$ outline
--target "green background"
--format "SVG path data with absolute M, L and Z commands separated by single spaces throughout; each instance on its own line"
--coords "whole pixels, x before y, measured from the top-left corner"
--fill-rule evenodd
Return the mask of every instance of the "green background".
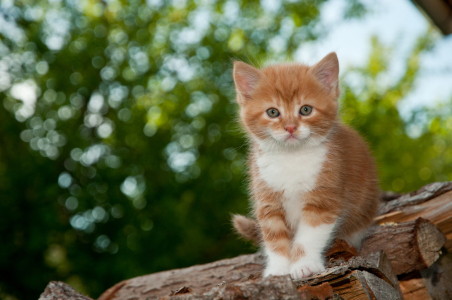
M 119 281 L 136 276 L 173 268 L 190 266 L 253 251 L 251 245 L 237 239 L 231 230 L 230 213 L 248 213 L 245 159 L 248 144 L 236 120 L 237 108 L 231 74 L 232 61 L 238 59 L 257 65 L 270 61 L 289 61 L 299 44 L 322 37 L 326 33 L 319 22 L 319 8 L 323 1 L 285 1 L 276 11 L 265 11 L 258 1 L 157 1 L 23 1 L 1 6 L 2 13 L 16 30 L 3 30 L 0 36 L 0 69 L 10 79 L 0 81 L 0 239 L 0 299 L 37 299 L 50 280 L 62 280 L 94 298 Z M 419 69 L 419 57 L 433 46 L 438 35 L 432 30 L 422 35 L 404 63 L 405 73 L 395 82 L 383 85 L 380 80 L 388 70 L 391 48 L 373 38 L 371 54 L 365 67 L 346 69 L 342 81 L 341 112 L 343 120 L 358 130 L 368 141 L 377 160 L 382 189 L 404 192 L 416 189 L 429 182 L 450 180 L 452 176 L 451 123 L 450 103 L 414 111 L 407 120 L 400 117 L 397 106 L 414 88 Z M 36 105 L 26 108 L 14 95 L 23 84 L 36 90 Z M 365 17 L 366 7 L 357 1 L 350 1 L 342 19 Z M 351 78 L 359 78 L 360 85 L 353 84 Z

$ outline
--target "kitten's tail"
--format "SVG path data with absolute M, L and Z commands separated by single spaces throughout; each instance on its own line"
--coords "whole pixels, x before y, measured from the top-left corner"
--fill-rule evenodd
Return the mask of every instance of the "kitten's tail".
M 260 237 L 260 233 L 259 226 L 256 220 L 249 218 L 246 217 L 242 215 L 235 214 L 232 219 L 233 225 L 237 233 L 242 237 L 246 239 L 251 241 L 257 245 L 259 244 L 261 239 Z

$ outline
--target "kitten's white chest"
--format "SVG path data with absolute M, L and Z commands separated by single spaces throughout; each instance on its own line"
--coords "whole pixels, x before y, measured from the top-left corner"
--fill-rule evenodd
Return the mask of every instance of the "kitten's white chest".
M 318 175 L 321 169 L 326 156 L 327 150 L 325 146 L 320 146 L 314 148 L 304 149 L 296 151 L 264 153 L 260 154 L 256 160 L 260 176 L 270 187 L 276 191 L 283 191 L 285 195 L 289 197 L 295 193 L 296 194 L 308 192 L 314 188 Z
M 311 191 L 315 186 L 319 174 L 326 157 L 327 149 L 324 145 L 313 148 L 303 149 L 296 151 L 286 151 L 267 153 L 262 153 L 257 157 L 256 161 L 258 168 L 260 177 L 274 190 L 278 192 L 284 192 L 284 199 L 283 203 L 289 223 L 293 224 L 298 222 L 300 217 L 303 204 L 302 198 L 304 193 Z

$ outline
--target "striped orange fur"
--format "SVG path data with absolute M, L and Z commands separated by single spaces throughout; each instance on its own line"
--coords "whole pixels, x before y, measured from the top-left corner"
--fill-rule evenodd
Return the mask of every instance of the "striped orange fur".
M 241 216 L 234 216 L 234 224 L 238 232 L 252 239 L 260 239 L 268 259 L 264 276 L 290 274 L 295 278 L 305 277 L 324 269 L 323 252 L 333 238 L 341 238 L 358 248 L 377 211 L 379 190 L 375 164 L 367 145 L 357 132 L 341 123 L 338 118 L 338 107 L 339 87 L 338 80 L 339 64 L 335 53 L 331 53 L 315 65 L 309 66 L 295 63 L 274 65 L 259 70 L 242 62 L 234 62 L 234 77 L 242 124 L 249 137 L 251 146 L 249 155 L 250 187 L 255 221 Z

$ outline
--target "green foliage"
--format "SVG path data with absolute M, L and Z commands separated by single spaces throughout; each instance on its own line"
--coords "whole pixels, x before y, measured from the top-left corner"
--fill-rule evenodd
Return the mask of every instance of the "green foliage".
M 322 33 L 318 26 L 319 1 L 288 1 L 272 8 L 263 9 L 258 1 L 175 1 L 170 4 L 166 1 L 67 1 L 18 1 L 0 6 L 10 26 L 0 28 L 0 89 L 3 93 L 0 113 L 0 268 L 8 273 L 0 280 L 0 298 L 36 299 L 49 280 L 63 280 L 94 297 L 121 280 L 148 273 L 230 257 L 250 250 L 231 233 L 230 213 L 246 213 L 248 205 L 245 170 L 246 142 L 235 121 L 237 109 L 231 77 L 231 59 L 238 59 L 257 63 L 290 57 L 300 43 L 317 38 Z M 361 90 L 343 85 L 343 118 L 367 137 L 379 159 L 383 189 L 412 190 L 427 182 L 451 177 L 451 169 L 443 164 L 452 160 L 446 128 L 452 129 L 452 120 L 443 110 L 420 112 L 407 122 L 402 121 L 395 106 L 412 89 L 418 68 L 418 57 L 428 44 L 426 39 L 414 51 L 408 62 L 405 76 L 388 88 L 377 84 L 387 69 L 387 51 L 375 41 L 368 67 L 349 71 L 362 79 Z M 345 16 L 361 15 L 362 6 L 355 0 Z M 412 138 L 406 133 L 419 124 L 419 118 L 424 121 L 420 136 Z
M 0 125 L 2 144 L 0 152 L 1 230 L 0 269 L 9 270 L 11 275 L 1 280 L 0 292 L 22 298 L 36 298 L 49 280 L 64 280 L 95 297 L 120 280 L 152 272 L 206 262 L 239 254 L 246 249 L 231 232 L 230 213 L 247 211 L 248 204 L 244 172 L 245 141 L 234 121 L 236 112 L 230 69 L 232 59 L 260 61 L 265 57 L 289 56 L 300 43 L 317 37 L 313 29 L 318 20 L 318 1 L 295 2 L 264 10 L 257 1 L 227 2 L 174 1 L 124 2 L 42 2 L 16 1 L 12 6 L 2 5 L 3 12 L 16 27 L 16 32 L 3 30 L 0 48 L 3 65 L 7 65 L 7 80 L 1 81 L 5 96 L 2 101 Z M 37 93 L 36 105 L 24 105 L 19 99 L 25 90 Z
M 406 192 L 414 190 L 429 182 L 436 181 L 446 181 L 452 179 L 452 151 L 449 150 L 452 140 L 450 133 L 452 122 L 450 105 L 444 105 L 434 109 L 425 108 L 414 111 L 408 120 L 402 119 L 397 108 L 408 94 L 413 90 L 419 69 L 419 56 L 430 48 L 432 44 L 432 32 L 428 32 L 420 37 L 411 54 L 405 63 L 406 67 L 404 74 L 394 82 L 387 83 L 390 49 L 386 48 L 374 38 L 372 42 L 372 50 L 368 63 L 364 68 L 351 70 L 344 76 L 345 82 L 343 88 L 342 111 L 343 120 L 359 131 L 369 142 L 376 158 L 379 170 L 380 185 L 383 190 L 391 190 L 399 192 Z M 358 78 L 361 83 L 357 88 L 349 87 L 346 83 Z

